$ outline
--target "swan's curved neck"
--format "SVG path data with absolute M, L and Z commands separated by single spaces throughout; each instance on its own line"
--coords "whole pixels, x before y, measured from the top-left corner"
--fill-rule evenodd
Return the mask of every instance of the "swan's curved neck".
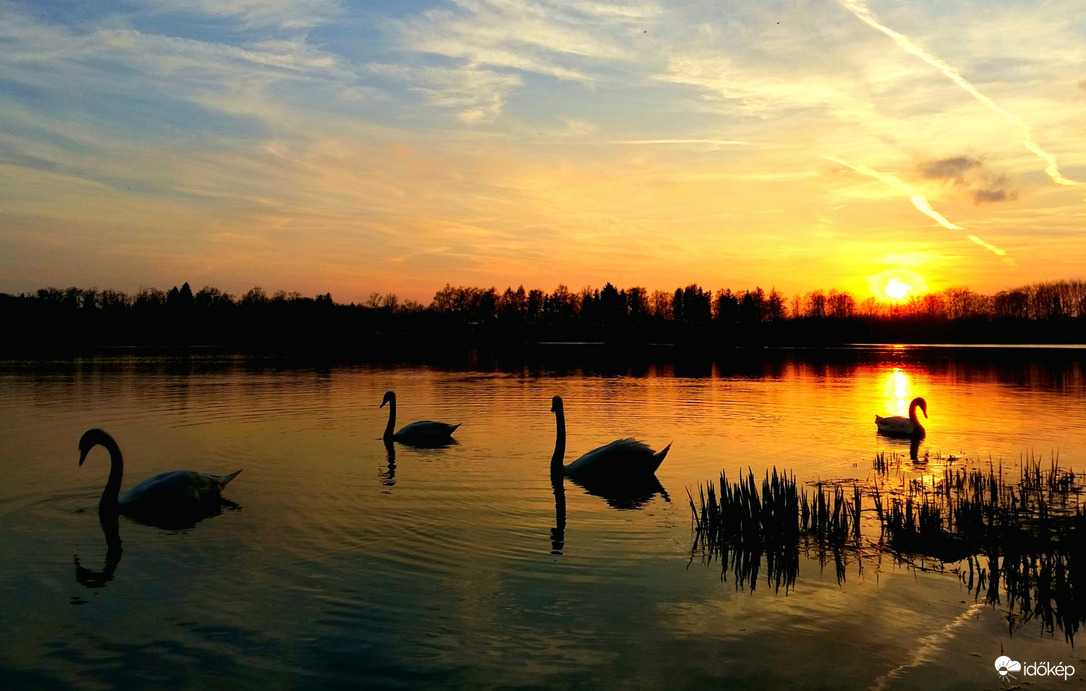
M 552 457 L 551 468 L 552 473 L 561 473 L 563 468 L 563 462 L 565 450 L 566 436 L 564 413 L 563 409 L 559 407 L 555 410 L 556 424 L 556 440 L 554 452 Z
M 909 418 L 913 428 L 913 433 L 917 435 L 922 435 L 925 431 L 924 427 L 921 423 L 917 412 L 920 408 L 920 404 L 918 400 L 915 400 L 911 402 L 909 410 Z
M 384 433 L 384 438 L 388 439 L 393 438 L 396 415 L 396 402 L 395 398 L 389 399 L 389 415 L 387 424 Z
M 99 507 L 100 511 L 116 511 L 123 473 L 123 458 L 119 447 L 111 437 L 106 437 L 98 441 L 110 453 L 111 467 L 108 479 L 101 497 Z

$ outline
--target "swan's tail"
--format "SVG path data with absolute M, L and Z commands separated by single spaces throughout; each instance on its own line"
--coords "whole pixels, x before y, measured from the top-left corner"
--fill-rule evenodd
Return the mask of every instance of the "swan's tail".
M 243 469 L 239 469 L 239 470 L 232 473 L 224 476 L 220 476 L 220 486 L 224 487 L 239 474 L 241 473 Z
M 655 466 L 653 469 L 653 473 L 663 461 L 671 447 L 674 442 L 670 442 L 669 444 L 660 451 L 653 455 Z

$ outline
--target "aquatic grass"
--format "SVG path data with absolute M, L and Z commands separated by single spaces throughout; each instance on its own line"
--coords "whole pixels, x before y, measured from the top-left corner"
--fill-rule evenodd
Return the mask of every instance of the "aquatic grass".
M 718 486 L 711 482 L 698 487 L 698 499 L 687 489 L 695 533 L 692 553 L 700 549 L 706 561 L 721 560 L 723 578 L 729 571 L 735 575 L 737 589 L 748 583 L 753 591 L 764 559 L 767 583 L 775 588 L 794 589 L 799 566 L 799 548 L 814 552 L 823 567 L 832 555 L 839 580 L 850 557 L 855 557 L 861 571 L 864 559 L 880 559 L 885 552 L 910 567 L 954 571 L 977 599 L 1003 607 L 1012 632 L 1033 621 L 1048 633 L 1060 629 L 1070 643 L 1086 619 L 1086 512 L 1081 501 L 1085 485 L 1081 476 L 1060 466 L 1056 454 L 1047 465 L 1033 456 L 1020 458 L 1017 478 L 989 459 L 987 466 L 952 466 L 952 455 L 941 473 L 909 477 L 901 459 L 879 453 L 872 462 L 874 477 L 866 481 L 820 481 L 800 490 L 793 473 L 767 470 L 759 486 L 750 468 L 733 484 L 722 471 Z M 865 494 L 872 500 L 865 510 Z
M 698 487 L 698 500 L 688 491 L 694 534 L 692 553 L 702 549 L 707 560 L 718 559 L 722 565 L 722 575 L 731 568 L 739 588 L 748 581 L 753 588 L 761 558 L 765 557 L 768 582 L 776 588 L 793 586 L 798 566 L 798 550 L 802 539 L 806 548 L 815 547 L 821 555 L 828 549 L 834 550 L 839 576 L 843 578 L 843 548 L 857 546 L 860 538 L 860 518 L 862 495 L 859 485 L 854 485 L 851 501 L 841 485 L 824 486 L 819 482 L 809 497 L 806 489 L 799 491 L 794 474 L 768 469 L 759 486 L 750 468 L 737 482 L 730 482 L 725 471 L 721 472 L 718 485 L 711 481 Z
M 709 562 L 715 557 L 722 563 L 722 578 L 730 569 L 735 576 L 737 589 L 749 582 L 752 590 L 755 586 L 761 561 L 765 557 L 768 583 L 776 589 L 793 587 L 798 570 L 799 500 L 794 475 L 767 470 L 760 487 L 749 467 L 746 475 L 741 474 L 738 482 L 731 483 L 723 470 L 719 480 L 719 492 L 712 481 L 698 487 L 699 503 L 687 489 L 693 518 L 695 535 L 692 553 L 702 547 Z

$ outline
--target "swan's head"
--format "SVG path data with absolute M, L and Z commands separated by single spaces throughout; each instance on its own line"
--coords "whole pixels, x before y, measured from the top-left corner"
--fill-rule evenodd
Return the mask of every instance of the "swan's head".
M 386 403 L 395 404 L 395 393 L 392 391 L 387 391 L 384 395 L 382 402 L 380 407 L 384 407 Z
M 563 401 L 561 397 L 556 395 L 552 399 L 552 404 L 551 413 L 557 413 L 563 411 Z
M 92 428 L 85 432 L 82 436 L 79 442 L 80 456 L 79 463 L 80 467 L 84 462 L 90 450 L 95 446 L 99 444 L 108 445 L 113 439 L 105 432 L 98 428 Z
M 924 414 L 926 419 L 928 417 L 926 400 L 922 397 L 918 397 L 913 400 L 911 405 L 919 408 Z

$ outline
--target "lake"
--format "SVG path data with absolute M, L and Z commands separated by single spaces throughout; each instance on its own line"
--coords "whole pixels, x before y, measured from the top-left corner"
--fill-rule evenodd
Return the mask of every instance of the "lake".
M 0 560 L 0 688 L 18 688 L 486 688 L 992 688 L 999 684 L 995 658 L 1070 664 L 1086 676 L 1086 659 L 1061 630 L 1047 631 L 1039 621 L 1009 621 L 1006 603 L 985 603 L 953 573 L 909 568 L 888 555 L 849 561 L 840 577 L 833 562 L 804 552 L 793 587 L 775 589 L 763 576 L 743 584 L 695 551 L 688 494 L 721 474 L 788 468 L 802 482 L 868 478 L 880 451 L 914 477 L 935 477 L 954 464 L 994 464 L 1010 474 L 1028 457 L 1086 470 L 1086 380 L 1081 349 L 876 348 L 832 351 L 757 351 L 720 362 L 610 361 L 604 356 L 541 352 L 524 364 L 483 357 L 445 365 L 312 364 L 224 355 L 108 356 L 72 360 L 0 362 Z M 183 530 L 163 530 L 122 517 L 117 528 L 124 551 L 109 550 L 96 507 L 109 471 L 109 454 L 98 446 L 79 467 L 78 439 L 90 427 L 102 427 L 115 437 L 126 459 L 122 491 L 154 473 L 183 468 L 222 474 L 245 469 L 223 494 L 237 505 Z M 633 497 L 592 493 L 570 480 L 553 486 L 548 470 L 555 439 L 552 395 L 564 397 L 568 436 L 566 461 L 615 438 L 635 436 L 657 449 L 674 442 L 653 487 Z M 462 423 L 451 446 L 435 449 L 387 448 L 381 438 L 389 410 L 378 406 L 386 389 L 398 394 L 398 426 L 420 418 Z M 928 400 L 927 436 L 910 462 L 908 443 L 876 436 L 873 415 L 904 414 L 915 394 Z M 1032 681 L 1057 687 L 1063 678 Z

